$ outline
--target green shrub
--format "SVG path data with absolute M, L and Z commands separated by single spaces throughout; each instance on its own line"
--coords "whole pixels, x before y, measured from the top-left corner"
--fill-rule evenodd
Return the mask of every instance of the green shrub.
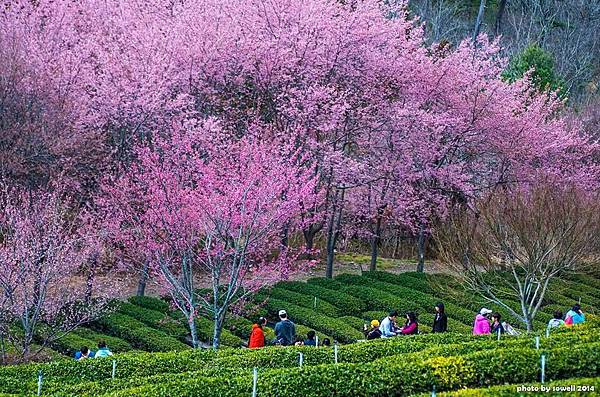
M 316 297 L 320 300 L 328 302 L 338 308 L 340 314 L 346 314 L 353 315 L 358 314 L 366 308 L 364 302 L 350 295 L 344 293 L 338 290 L 331 290 L 325 287 L 315 284 L 299 282 L 282 282 L 277 285 L 285 289 L 306 295 Z
M 339 316 L 338 309 L 330 303 L 317 297 L 316 302 L 316 308 L 315 305 L 315 296 L 296 292 L 288 289 L 283 289 L 285 285 L 284 283 L 280 288 L 275 287 L 270 290 L 270 296 L 279 300 L 291 303 L 292 304 L 314 310 L 327 316 L 334 317 Z
M 159 298 L 146 296 L 133 296 L 127 299 L 131 303 L 144 308 L 161 312 L 165 313 L 171 310 L 168 303 L 163 300 Z
M 98 321 L 96 326 L 100 328 L 102 331 L 110 333 L 128 341 L 132 346 L 146 351 L 155 352 L 178 351 L 187 349 L 189 346 L 168 335 L 163 332 L 147 326 L 143 323 L 129 316 L 119 313 L 114 313 Z
M 133 350 L 133 348 L 130 343 L 122 339 L 117 337 L 96 332 L 88 328 L 78 328 L 73 332 L 74 334 L 94 342 L 94 344 L 88 347 L 93 350 L 96 350 L 97 345 L 99 341 L 104 340 L 109 348 L 115 353 L 127 352 Z
M 118 313 L 124 314 L 133 318 L 151 327 L 161 331 L 166 334 L 184 341 L 189 333 L 188 328 L 168 315 L 167 313 L 153 310 L 123 301 L 119 306 Z

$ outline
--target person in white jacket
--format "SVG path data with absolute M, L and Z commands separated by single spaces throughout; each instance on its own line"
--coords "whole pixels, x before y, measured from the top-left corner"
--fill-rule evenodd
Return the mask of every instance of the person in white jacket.
M 379 328 L 383 337 L 392 337 L 397 335 L 395 331 L 394 330 L 394 324 L 398 315 L 397 311 L 394 310 L 386 317 L 382 320 Z

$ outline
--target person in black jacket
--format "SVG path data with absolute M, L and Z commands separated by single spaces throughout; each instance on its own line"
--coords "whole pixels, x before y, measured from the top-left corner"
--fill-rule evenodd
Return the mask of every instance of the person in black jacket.
M 441 333 L 447 331 L 447 316 L 445 313 L 445 308 L 443 303 L 437 303 L 435 307 L 435 315 L 432 330 L 433 333 Z

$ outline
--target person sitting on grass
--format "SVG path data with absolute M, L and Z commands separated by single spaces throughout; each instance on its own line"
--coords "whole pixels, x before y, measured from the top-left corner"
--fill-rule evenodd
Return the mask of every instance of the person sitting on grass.
M 314 330 L 310 330 L 307 334 L 307 338 L 304 340 L 303 344 L 306 346 L 315 346 L 316 348 L 316 343 L 315 336 L 316 338 L 316 333 Z
M 290 346 L 294 344 L 296 336 L 295 324 L 291 321 L 288 318 L 287 312 L 284 310 L 280 310 L 278 314 L 279 314 L 280 321 L 276 324 L 275 329 L 276 340 L 277 344 L 284 346 Z
M 330 347 L 331 345 L 330 339 L 328 338 L 324 338 L 322 343 L 323 347 Z
M 261 348 L 265 346 L 265 335 L 263 329 L 264 326 L 266 326 L 267 322 L 266 318 L 260 317 L 257 323 L 252 325 L 252 329 L 249 340 L 249 344 L 248 346 L 250 349 Z
M 565 324 L 568 326 L 580 324 L 585 322 L 585 316 L 581 309 L 580 305 L 579 304 L 575 304 L 572 308 L 572 309 L 567 312 L 565 320 Z
M 397 311 L 393 310 L 395 311 L 390 312 L 390 314 L 382 320 L 379 328 L 383 337 L 387 338 L 388 337 L 392 337 L 397 335 L 397 334 L 394 330 L 394 324 L 396 320 L 398 315 Z
M 495 312 L 491 315 L 492 320 L 491 329 L 491 333 L 497 335 L 498 333 L 502 333 L 501 334 L 505 332 L 505 330 L 500 320 L 501 320 L 501 316 L 499 313 Z
M 435 307 L 435 315 L 432 329 L 432 333 L 440 333 L 447 332 L 447 316 L 445 313 L 445 308 L 443 303 L 437 303 Z
M 493 312 L 491 310 L 486 308 L 482 308 L 475 318 L 473 328 L 473 335 L 479 335 L 490 334 L 490 325 L 488 320 L 488 316 Z
M 113 354 L 108 348 L 105 341 L 101 340 L 98 344 L 98 350 L 95 355 L 95 358 L 102 358 L 112 356 Z
M 94 358 L 94 352 L 89 350 L 90 349 L 86 346 L 82 346 L 80 350 L 75 353 L 75 358 L 76 360 L 80 360 L 88 358 Z
M 378 320 L 375 319 L 371 321 L 370 326 L 370 330 L 365 323 L 363 331 L 367 340 L 371 340 L 378 339 L 382 337 L 382 334 L 379 328 L 380 324 Z
M 547 330 L 550 331 L 555 328 L 561 327 L 561 326 L 565 325 L 565 321 L 561 318 L 563 318 L 563 314 L 561 310 L 555 310 L 553 314 L 553 318 L 549 321 L 547 326 Z
M 410 311 L 406 313 L 406 318 L 405 325 L 401 328 L 400 332 L 404 335 L 409 335 L 418 334 L 418 324 L 416 312 Z

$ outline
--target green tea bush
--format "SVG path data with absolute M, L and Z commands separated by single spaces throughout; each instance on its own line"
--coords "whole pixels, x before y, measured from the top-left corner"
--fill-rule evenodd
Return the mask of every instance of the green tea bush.
M 315 296 L 301 293 L 286 289 L 282 285 L 281 289 L 276 287 L 270 290 L 270 297 L 299 306 L 314 310 L 327 316 L 334 317 L 339 316 L 339 311 L 333 304 L 321 299 L 316 298 L 316 308 L 315 305 Z
M 106 333 L 110 333 L 128 341 L 133 347 L 152 352 L 181 351 L 189 348 L 189 346 L 170 336 L 160 331 L 150 327 L 132 317 L 119 313 L 114 313 L 98 321 L 96 326 Z
M 309 296 L 316 297 L 320 300 L 328 302 L 338 308 L 340 314 L 347 315 L 356 315 L 366 309 L 366 307 L 363 301 L 352 296 L 344 293 L 338 290 L 332 290 L 322 286 L 315 284 L 299 282 L 282 282 L 277 285 L 282 288 Z

